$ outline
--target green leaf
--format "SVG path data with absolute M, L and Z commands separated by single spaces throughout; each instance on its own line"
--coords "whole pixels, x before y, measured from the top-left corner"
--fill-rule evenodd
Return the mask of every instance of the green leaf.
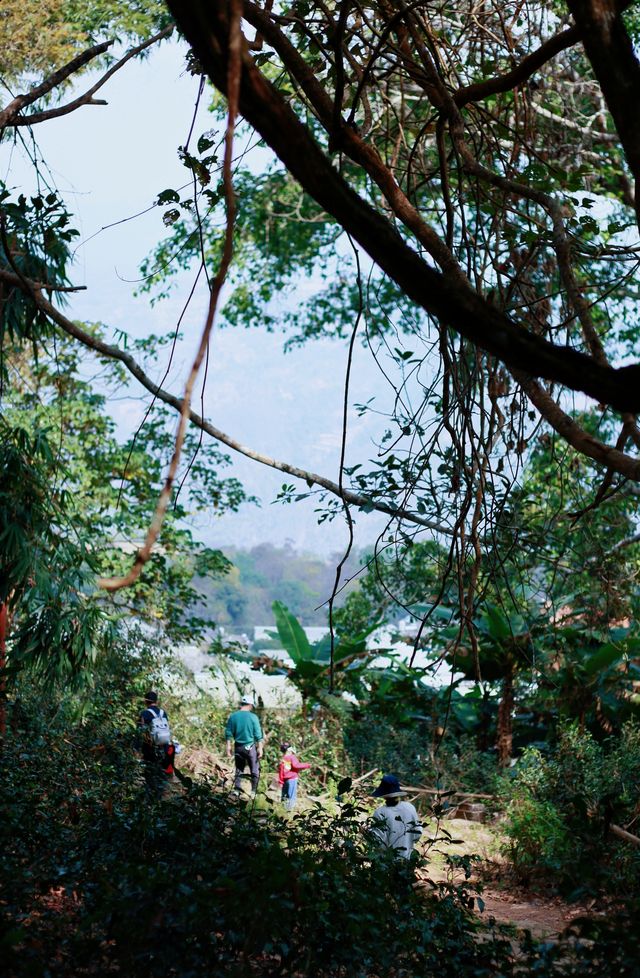
M 588 676 L 593 677 L 623 659 L 626 651 L 622 648 L 612 643 L 607 643 L 584 660 L 583 667 Z
M 313 660 L 312 648 L 302 627 L 296 618 L 282 602 L 275 601 L 272 606 L 279 637 L 288 654 L 297 666 L 303 662 Z
M 174 190 L 169 188 L 165 190 L 159 194 L 157 200 L 157 204 L 161 205 L 171 203 L 179 203 L 180 199 L 179 194 Z
M 489 636 L 497 641 L 504 641 L 510 638 L 513 633 L 508 620 L 499 608 L 493 605 L 488 605 L 486 609 L 486 618 Z

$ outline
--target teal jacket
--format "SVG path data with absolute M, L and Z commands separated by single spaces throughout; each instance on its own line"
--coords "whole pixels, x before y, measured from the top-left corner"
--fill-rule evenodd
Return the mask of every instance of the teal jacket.
M 263 735 L 259 720 L 254 713 L 246 710 L 237 710 L 229 716 L 225 729 L 225 740 L 232 740 L 241 745 L 245 746 L 249 746 L 263 739 Z

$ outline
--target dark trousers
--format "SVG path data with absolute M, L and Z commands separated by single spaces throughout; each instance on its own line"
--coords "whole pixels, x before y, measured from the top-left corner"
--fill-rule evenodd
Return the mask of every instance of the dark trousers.
M 260 772 L 260 766 L 257 754 L 257 749 L 255 744 L 248 747 L 236 743 L 234 748 L 235 766 L 235 779 L 234 783 L 236 790 L 240 790 L 242 776 L 246 766 L 248 766 L 251 779 L 251 785 L 254 792 L 257 790 Z
M 144 765 L 144 774 L 147 797 L 154 799 L 161 799 L 165 794 L 169 782 L 174 772 L 174 763 L 175 749 L 172 743 L 166 747 L 157 747 L 150 745 L 144 745 L 142 750 Z

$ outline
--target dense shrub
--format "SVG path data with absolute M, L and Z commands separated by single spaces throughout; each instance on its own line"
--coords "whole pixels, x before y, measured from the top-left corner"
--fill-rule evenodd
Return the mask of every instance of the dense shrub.
M 448 738 L 436 748 L 431 728 L 426 725 L 396 726 L 387 718 L 373 719 L 353 720 L 346 726 L 344 732 L 345 751 L 354 769 L 360 773 L 375 767 L 385 771 L 394 771 L 406 784 L 426 784 L 439 787 L 443 790 L 453 789 L 485 792 L 494 790 L 499 774 L 495 753 L 477 751 L 472 736 L 462 735 L 458 739 Z
M 131 747 L 139 694 L 149 682 L 148 663 L 120 652 L 105 662 L 87 707 L 71 694 L 52 699 L 28 693 L 11 712 L 11 729 L 2 759 L 0 818 L 3 828 L 3 857 L 0 863 L 0 957 L 2 978 L 64 978 L 143 973 L 180 978 L 244 978 L 251 975 L 308 978 L 428 978 L 454 973 L 458 978 L 595 977 L 610 953 L 621 977 L 639 973 L 640 961 L 626 920 L 615 920 L 557 948 L 532 944 L 520 947 L 470 913 L 474 895 L 467 885 L 434 884 L 424 889 L 411 886 L 412 868 L 374 846 L 366 831 L 366 811 L 355 799 L 329 811 L 316 804 L 292 818 L 282 818 L 266 804 L 232 803 L 215 782 L 200 778 L 159 804 L 146 801 L 138 762 Z M 515 780 L 529 800 L 558 781 L 532 756 Z M 317 718 L 283 720 L 304 747 L 321 754 L 318 738 L 336 735 Z M 621 748 L 607 753 L 609 768 L 629 789 L 637 769 Z M 207 709 L 192 720 L 195 731 L 212 722 L 218 731 L 222 716 Z M 572 732 L 556 763 L 570 765 L 576 734 Z M 637 746 L 637 732 L 629 730 L 624 745 L 633 752 Z M 598 778 L 580 784 L 593 797 Z M 182 711 L 169 700 L 173 718 Z
M 612 823 L 626 823 L 638 814 L 640 802 L 640 730 L 636 724 L 627 724 L 619 737 L 598 744 L 589 732 L 579 730 L 576 724 L 561 729 L 557 747 L 552 754 L 544 756 L 533 748 L 524 752 L 511 785 L 505 830 L 508 837 L 507 851 L 519 873 L 524 876 L 543 873 L 555 879 L 564 890 L 579 895 L 582 891 L 595 888 L 609 888 L 616 892 L 621 885 L 633 892 L 639 890 L 640 851 L 612 837 L 609 830 Z
M 159 804 L 146 802 L 135 760 L 123 738 L 105 739 L 106 718 L 97 736 L 95 723 L 60 726 L 54 710 L 46 704 L 33 713 L 24 706 L 20 727 L 14 730 L 4 764 L 0 813 L 5 831 L 0 875 L 3 915 L 0 939 L 7 975 L 17 978 L 43 974 L 65 978 L 81 974 L 138 973 L 141 967 L 153 974 L 212 977 L 232 975 L 291 974 L 356 978 L 378 974 L 440 975 L 443 954 L 463 976 L 489 974 L 510 957 L 509 943 L 501 939 L 476 941 L 477 922 L 468 914 L 469 893 L 443 888 L 426 897 L 410 888 L 407 868 L 373 846 L 363 826 L 363 811 L 355 804 L 343 804 L 332 814 L 316 805 L 293 819 L 283 819 L 269 811 L 234 804 L 204 779 Z

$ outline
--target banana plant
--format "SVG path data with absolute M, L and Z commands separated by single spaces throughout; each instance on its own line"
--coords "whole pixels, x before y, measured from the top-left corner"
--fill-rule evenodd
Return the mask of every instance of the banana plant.
M 514 687 L 518 671 L 531 665 L 532 657 L 532 627 L 517 611 L 508 616 L 503 609 L 493 604 L 487 604 L 481 614 L 474 618 L 472 626 L 476 634 L 478 650 L 477 656 L 469 643 L 456 641 L 446 656 L 455 672 L 462 672 L 465 678 L 500 683 L 500 697 L 498 707 L 496 745 L 499 764 L 504 767 L 509 764 L 512 752 L 513 734 Z M 459 628 L 451 624 L 435 633 L 436 644 L 444 643 L 448 646 L 459 637 Z
M 356 696 L 361 695 L 363 691 L 362 681 L 369 662 L 379 654 L 379 650 L 371 651 L 367 649 L 367 637 L 379 626 L 377 622 L 355 636 L 339 636 L 334 643 L 333 658 L 333 690 L 329 690 L 331 671 L 331 635 L 326 635 L 317 642 L 311 643 L 299 621 L 281 601 L 275 601 L 272 606 L 279 640 L 292 661 L 293 666 L 288 673 L 290 679 L 298 689 L 305 705 L 309 699 L 324 701 L 333 692 L 348 692 Z
M 556 646 L 551 657 L 552 670 L 546 670 L 547 675 L 540 683 L 543 694 L 556 703 L 559 714 L 578 720 L 581 730 L 588 726 L 597 727 L 609 734 L 626 719 L 637 715 L 640 705 L 636 692 L 640 679 L 640 640 L 632 635 L 628 629 L 618 628 L 610 629 L 603 643 L 603 635 L 583 628 L 572 626 L 557 629 L 555 635 Z

